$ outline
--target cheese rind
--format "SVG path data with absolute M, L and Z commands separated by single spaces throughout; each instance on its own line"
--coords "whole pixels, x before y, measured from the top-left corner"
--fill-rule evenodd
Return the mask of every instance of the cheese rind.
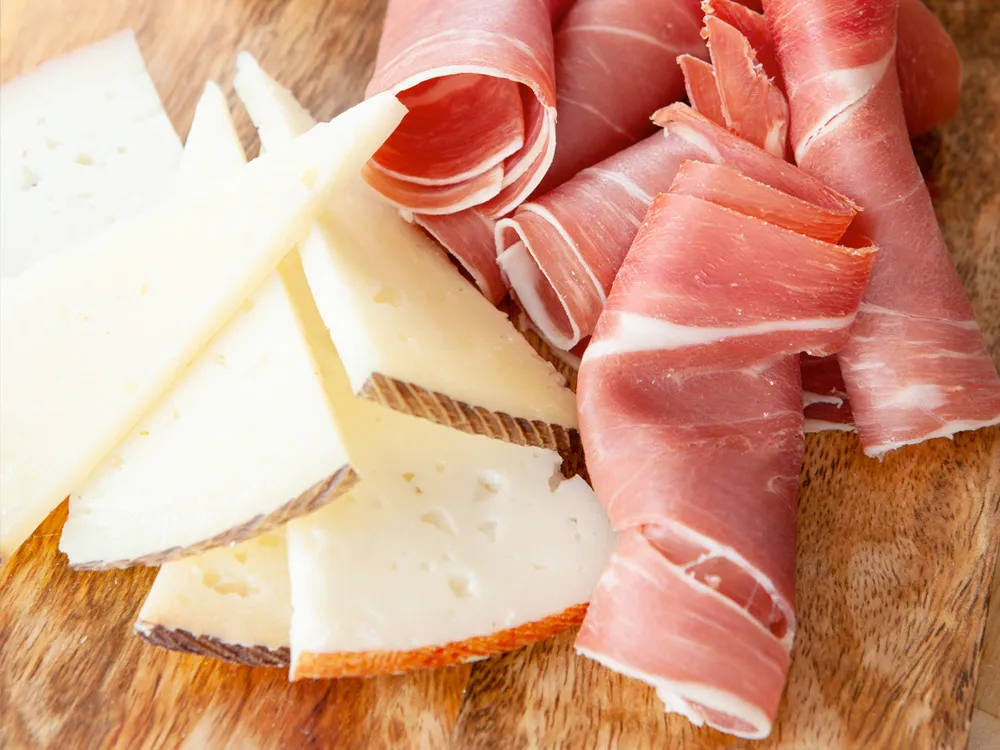
M 54 507 L 89 475 L 304 234 L 336 183 L 346 175 L 354 175 L 399 122 L 406 110 L 392 95 L 376 97 L 301 136 L 281 150 L 256 159 L 227 180 L 177 195 L 137 219 L 120 223 L 92 241 L 50 258 L 15 279 L 5 281 L 0 296 L 0 496 L 0 558 L 6 558 Z
M 292 604 L 292 676 L 297 676 L 300 663 L 322 654 L 371 654 L 371 663 L 378 663 L 385 652 L 406 652 L 490 635 L 550 618 L 587 601 L 611 550 L 613 533 L 591 488 L 580 477 L 562 478 L 559 454 L 463 433 L 358 400 L 354 417 L 341 425 L 351 444 L 353 462 L 363 479 L 354 490 L 316 513 L 291 522 L 287 528 Z M 327 674 L 306 676 L 336 676 L 335 666 Z M 494 651 L 505 650 L 499 640 Z
M 442 395 L 454 403 L 571 429 L 577 426 L 575 399 L 562 377 L 528 345 L 503 313 L 493 307 L 467 282 L 430 239 L 404 220 L 358 177 L 350 190 L 343 190 L 300 249 L 304 269 L 318 306 L 356 393 L 382 398 L 372 381 L 379 376 Z M 267 147 L 273 147 L 307 127 L 311 119 L 291 95 L 266 75 L 249 55 L 240 55 L 235 87 Z M 392 399 L 394 408 L 413 409 L 412 401 Z
M 135 630 L 148 635 L 158 628 L 173 632 L 186 632 L 196 639 L 201 638 L 233 646 L 262 647 L 276 652 L 288 646 L 291 611 L 286 545 L 283 531 L 277 530 L 231 547 L 220 547 L 192 557 L 167 563 L 161 567 L 138 616 Z
M 252 536 L 299 513 L 311 510 L 354 483 L 311 345 L 333 347 L 313 303 L 294 250 L 240 309 L 155 406 L 70 497 L 70 511 L 59 546 L 74 567 L 96 568 L 163 561 Z M 181 184 L 217 179 L 237 170 L 246 161 L 223 94 L 215 84 L 209 83 L 198 105 L 181 166 Z M 324 483 L 318 492 L 306 492 L 319 483 Z M 310 328 L 323 334 L 308 338 Z
M 0 87 L 0 255 L 0 278 L 14 277 L 47 256 L 94 235 L 119 220 L 135 215 L 164 195 L 172 185 L 181 155 L 180 143 L 147 72 L 132 31 L 127 30 L 53 60 Z

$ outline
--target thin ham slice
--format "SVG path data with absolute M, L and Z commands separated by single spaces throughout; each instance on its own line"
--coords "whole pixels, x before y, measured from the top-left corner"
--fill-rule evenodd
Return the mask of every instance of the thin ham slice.
M 850 405 L 836 356 L 818 357 L 803 355 L 800 362 L 802 381 L 804 414 L 805 418 L 804 431 L 810 433 L 829 431 L 855 431 Z
M 786 154 L 788 126 L 788 105 L 783 93 L 758 61 L 753 47 L 746 37 L 735 27 L 711 15 L 705 15 L 705 35 L 708 42 L 722 112 L 726 126 L 735 133 L 775 155 L 784 158 Z
M 477 206 L 489 219 L 508 213 L 536 188 L 552 160 L 555 148 L 555 85 L 552 16 L 563 11 L 566 4 L 549 0 L 390 0 L 368 96 L 390 89 L 407 106 L 410 112 L 368 165 L 365 178 L 389 200 L 409 213 L 448 214 Z
M 741 737 L 767 737 L 784 687 L 795 628 L 794 589 L 797 484 L 803 444 L 802 390 L 798 353 L 831 354 L 845 342 L 872 265 L 874 247 L 833 245 L 850 221 L 841 198 L 830 215 L 812 201 L 814 183 L 802 180 L 804 191 L 785 194 L 722 165 L 685 163 L 670 192 L 656 198 L 616 279 L 606 309 L 581 364 L 578 393 L 581 431 L 593 485 L 620 536 L 577 639 L 577 650 L 615 670 L 653 684 L 668 710 Z
M 676 59 L 684 77 L 685 87 L 689 102 L 693 108 L 715 123 L 725 126 L 726 121 L 714 66 L 710 63 L 688 55 L 681 55 Z
M 767 0 L 765 7 L 787 89 L 792 115 L 792 143 L 799 166 L 857 201 L 864 209 L 852 228 L 875 239 L 881 250 L 853 332 L 839 359 L 853 414 L 866 454 L 878 457 L 898 447 L 1000 422 L 1000 382 L 938 225 L 931 200 L 910 147 L 894 62 L 897 5 L 876 0 L 825 0 L 805 4 L 787 0 Z
M 705 57 L 705 45 L 700 37 L 701 13 L 698 0 L 576 0 L 554 35 L 558 108 L 555 159 L 538 191 L 545 193 L 584 169 L 643 139 L 654 131 L 648 116 L 658 108 L 682 98 L 684 89 L 682 77 L 674 61 L 680 53 Z
M 896 63 L 908 133 L 913 138 L 949 121 L 958 110 L 961 84 L 961 60 L 953 41 L 932 11 L 920 0 L 899 0 L 897 54 Z M 730 0 L 704 0 L 705 11 L 737 28 L 750 42 L 765 70 L 781 86 L 782 82 L 772 39 L 764 16 Z
M 836 212 L 852 212 L 853 205 L 794 167 L 733 134 L 682 104 L 674 104 L 657 112 L 653 120 L 665 130 L 580 173 L 554 191 L 522 205 L 513 216 L 497 222 L 496 235 L 500 264 L 524 309 L 545 338 L 558 349 L 569 350 L 594 330 L 615 276 L 655 194 L 668 190 L 682 162 L 692 160 L 729 164 L 750 177 L 794 196 L 803 196 L 819 207 Z
M 961 59 L 952 39 L 932 11 L 920 0 L 900 0 L 898 14 L 897 66 L 908 132 L 912 138 L 947 122 L 956 114 L 959 105 L 961 78 Z

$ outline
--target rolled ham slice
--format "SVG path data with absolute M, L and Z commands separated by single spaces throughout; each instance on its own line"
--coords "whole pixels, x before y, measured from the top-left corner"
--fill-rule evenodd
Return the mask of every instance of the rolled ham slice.
M 674 60 L 681 54 L 705 57 L 705 45 L 700 36 L 702 16 L 698 0 L 576 0 L 554 34 L 558 111 L 555 158 L 538 192 L 542 194 L 564 182 L 580 171 L 647 137 L 655 131 L 648 116 L 657 109 L 684 97 L 684 83 Z
M 497 221 L 496 234 L 499 262 L 523 308 L 544 337 L 556 348 L 568 351 L 594 330 L 614 278 L 654 196 L 670 188 L 681 162 L 692 160 L 729 164 L 751 178 L 795 196 L 805 196 L 816 205 L 837 214 L 853 215 L 854 205 L 796 168 L 733 134 L 683 104 L 675 104 L 656 112 L 653 120 L 665 130 L 580 173 L 556 190 L 522 205 L 513 216 Z
M 476 207 L 489 219 L 508 213 L 539 185 L 554 155 L 556 110 L 552 15 L 564 12 L 565 3 L 548 0 L 390 0 L 368 95 L 390 90 L 409 108 L 406 118 L 366 167 L 365 178 L 391 202 L 412 214 L 442 215 Z
M 1000 423 L 1000 382 L 938 225 L 931 201 L 909 144 L 894 58 L 897 21 L 895 4 L 871 0 L 827 0 L 805 4 L 787 0 L 767 0 L 765 10 L 783 72 L 792 115 L 791 140 L 798 165 L 856 201 L 864 210 L 852 228 L 873 238 L 881 250 L 851 338 L 838 357 L 853 413 L 866 454 L 878 457 L 900 446 Z
M 785 194 L 718 164 L 683 164 L 670 193 L 656 197 L 616 279 L 606 309 L 581 364 L 578 393 L 582 432 L 592 483 L 619 535 L 611 561 L 600 581 L 576 643 L 579 651 L 615 670 L 654 685 L 667 710 L 744 738 L 768 736 L 785 682 L 795 630 L 794 589 L 797 484 L 803 444 L 802 390 L 797 352 L 834 353 L 846 340 L 875 256 L 872 246 L 849 247 L 818 239 L 813 234 L 836 240 L 851 217 L 828 215 L 804 193 Z
M 953 41 L 932 11 L 920 0 L 899 0 L 897 51 L 896 62 L 908 134 L 915 137 L 949 121 L 958 110 L 961 80 L 961 60 Z M 706 12 L 737 28 L 756 50 L 758 59 L 768 74 L 782 87 L 783 83 L 770 33 L 764 16 L 732 0 L 705 0 L 703 7 Z

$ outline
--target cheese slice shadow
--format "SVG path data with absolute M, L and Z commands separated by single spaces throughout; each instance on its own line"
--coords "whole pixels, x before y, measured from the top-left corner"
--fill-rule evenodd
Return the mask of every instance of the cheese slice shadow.
M 575 400 L 564 379 L 519 334 L 504 313 L 494 308 L 455 268 L 431 239 L 402 218 L 357 176 L 350 188 L 339 192 L 300 247 L 306 277 L 355 393 L 394 409 L 463 431 L 517 443 L 556 450 L 567 460 L 563 470 L 569 475 L 582 471 L 582 449 L 578 437 Z M 259 131 L 263 147 L 274 148 L 311 126 L 312 118 L 289 93 L 264 73 L 248 53 L 239 55 L 235 88 Z
M 135 220 L 119 224 L 93 241 L 50 258 L 4 284 L 0 300 L 0 403 L 3 424 L 0 433 L 0 553 L 6 558 L 65 496 L 92 483 L 86 478 L 96 469 L 116 468 L 112 451 L 287 254 L 314 220 L 318 207 L 346 174 L 354 174 L 400 120 L 405 109 L 391 96 L 353 109 L 330 123 L 319 125 L 275 154 L 263 156 L 226 178 L 189 190 L 177 190 L 171 199 Z M 121 517 L 106 540 L 89 540 L 71 533 L 63 545 L 78 560 L 100 564 L 134 562 L 134 553 L 123 556 L 104 551 L 119 543 L 127 547 L 131 529 Z M 156 490 L 153 478 L 122 485 L 138 510 L 143 494 Z M 213 514 L 214 503 L 207 503 L 173 525 L 197 524 Z M 187 471 L 165 455 L 157 464 L 163 473 Z M 204 461 L 232 449 L 222 442 L 212 446 Z M 266 463 L 267 455 L 243 458 Z

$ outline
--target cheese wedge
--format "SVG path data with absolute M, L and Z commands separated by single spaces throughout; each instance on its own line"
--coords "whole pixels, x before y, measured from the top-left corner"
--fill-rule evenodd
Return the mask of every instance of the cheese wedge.
M 611 549 L 613 533 L 594 493 L 581 477 L 563 478 L 558 453 L 467 434 L 357 399 L 354 416 L 342 424 L 350 438 L 353 462 L 363 479 L 351 492 L 313 514 L 288 523 L 287 531 L 292 604 L 291 641 L 293 679 L 393 673 L 414 668 L 444 666 L 482 658 L 541 640 L 579 623 Z
M 49 258 L 18 277 L 4 282 L 0 294 L 0 510 L 0 558 L 6 558 L 63 498 L 79 486 L 274 268 L 314 221 L 318 209 L 341 178 L 354 175 L 400 121 L 406 110 L 393 96 L 378 96 L 301 136 L 281 150 L 258 158 L 230 178 L 195 190 L 178 193 L 136 219 L 119 223 L 92 241 Z
M 351 486 L 356 478 L 349 466 L 311 343 L 329 349 L 328 358 L 335 358 L 333 346 L 311 298 L 294 250 L 243 306 L 154 407 L 70 497 L 70 511 L 59 546 L 75 568 L 98 568 L 157 563 L 218 545 L 246 539 L 302 513 L 309 512 Z M 191 185 L 238 171 L 245 160 L 224 96 L 215 84 L 208 84 L 196 111 L 179 175 Z
M 402 218 L 358 178 L 350 190 L 343 191 L 300 249 L 306 276 L 355 392 L 390 407 L 471 433 L 557 450 L 577 463 L 581 453 L 574 397 L 561 376 L 531 348 L 503 313 L 494 308 L 467 282 L 432 241 Z M 313 120 L 288 92 L 267 76 L 247 53 L 239 55 L 235 88 L 260 133 L 262 143 L 270 149 L 308 128 Z
M 43 64 L 33 71 L 0 87 L 0 278 L 14 277 L 50 254 L 93 236 L 118 220 L 135 215 L 164 195 L 172 184 L 181 155 L 181 144 L 162 106 L 131 29 Z
M 283 530 L 276 530 L 234 546 L 216 548 L 196 556 L 167 563 L 160 570 L 140 611 L 135 628 L 138 634 L 153 645 L 184 652 L 216 657 L 253 666 L 288 666 L 291 611 L 286 545 Z

